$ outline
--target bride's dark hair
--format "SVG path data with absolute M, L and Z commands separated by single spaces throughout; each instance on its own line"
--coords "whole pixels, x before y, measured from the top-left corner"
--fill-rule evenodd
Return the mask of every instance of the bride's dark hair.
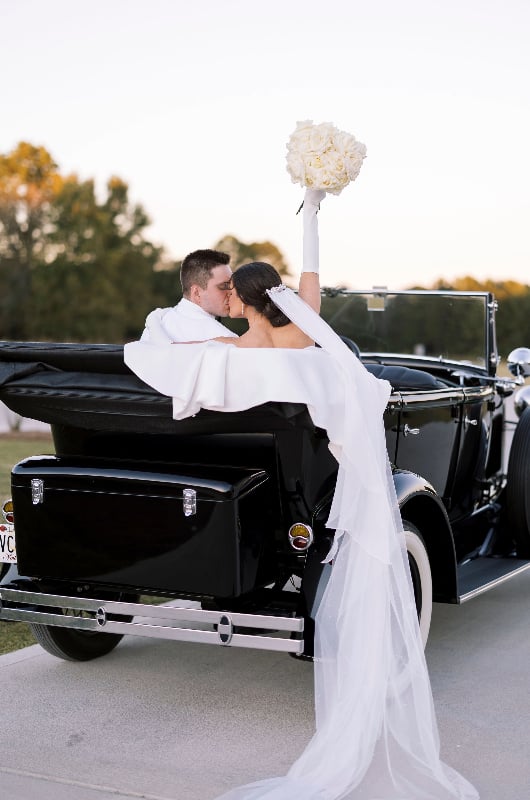
M 267 318 L 273 327 L 281 327 L 286 325 L 291 321 L 270 299 L 265 290 L 282 284 L 280 275 L 273 266 L 265 262 L 252 262 L 238 268 L 232 275 L 232 284 L 244 304 L 255 308 L 258 312 Z

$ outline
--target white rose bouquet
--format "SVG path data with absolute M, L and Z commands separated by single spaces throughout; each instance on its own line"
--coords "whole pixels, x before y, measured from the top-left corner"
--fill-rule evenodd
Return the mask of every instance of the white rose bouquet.
M 315 124 L 310 120 L 298 123 L 287 144 L 287 168 L 293 183 L 298 183 L 307 188 L 318 189 L 337 195 L 352 181 L 356 179 L 366 155 L 366 147 L 351 134 L 339 130 L 331 123 Z

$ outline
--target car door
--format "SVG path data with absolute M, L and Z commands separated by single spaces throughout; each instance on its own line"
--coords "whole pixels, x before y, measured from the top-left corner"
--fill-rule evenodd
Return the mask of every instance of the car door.
M 429 481 L 440 497 L 446 501 L 450 495 L 459 451 L 459 432 L 464 394 L 460 388 L 449 388 L 434 391 L 410 392 L 401 392 L 402 405 L 400 410 L 396 457 L 396 466 L 400 469 L 414 472 Z
M 492 425 L 492 411 L 491 402 L 494 396 L 494 388 L 490 385 L 485 386 L 465 387 L 462 411 L 461 434 L 457 461 L 451 495 L 450 518 L 455 520 L 468 515 L 480 501 L 483 489 L 490 448 L 490 436 Z

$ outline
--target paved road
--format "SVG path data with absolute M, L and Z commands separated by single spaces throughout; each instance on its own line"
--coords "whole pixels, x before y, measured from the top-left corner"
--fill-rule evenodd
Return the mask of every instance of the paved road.
M 312 667 L 281 655 L 130 638 L 106 658 L 82 664 L 59 661 L 35 646 L 0 658 L 0 797 L 4 800 L 128 800 L 135 797 L 156 800 L 211 800 L 230 786 L 284 772 L 312 734 Z M 444 758 L 479 787 L 482 800 L 528 800 L 530 793 L 530 573 L 525 574 L 463 606 L 436 606 L 427 653 L 440 729 Z

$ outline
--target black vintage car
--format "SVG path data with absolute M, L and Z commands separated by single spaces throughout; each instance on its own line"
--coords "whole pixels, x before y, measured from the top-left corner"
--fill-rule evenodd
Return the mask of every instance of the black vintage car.
M 127 370 L 121 346 L 0 342 L 0 398 L 12 411 L 50 423 L 56 454 L 27 458 L 12 469 L 12 499 L 4 505 L 5 524 L 0 526 L 0 619 L 29 621 L 40 644 L 56 656 L 77 661 L 108 653 L 125 634 L 283 651 L 303 658 L 312 656 L 315 604 L 330 568 L 322 563 L 334 536 L 325 526 L 338 470 L 324 431 L 314 426 L 304 405 L 270 403 L 236 414 L 202 411 L 191 419 L 173 421 L 170 399 L 157 393 Z M 415 596 L 424 641 L 429 633 L 432 600 L 459 604 L 530 567 L 530 387 L 519 388 L 530 373 L 530 349 L 520 348 L 509 355 L 510 377 L 497 377 L 499 359 L 495 339 L 495 299 L 487 293 L 377 291 L 324 291 L 323 314 L 372 373 L 389 381 L 393 389 L 385 416 L 387 446 L 405 530 Z

